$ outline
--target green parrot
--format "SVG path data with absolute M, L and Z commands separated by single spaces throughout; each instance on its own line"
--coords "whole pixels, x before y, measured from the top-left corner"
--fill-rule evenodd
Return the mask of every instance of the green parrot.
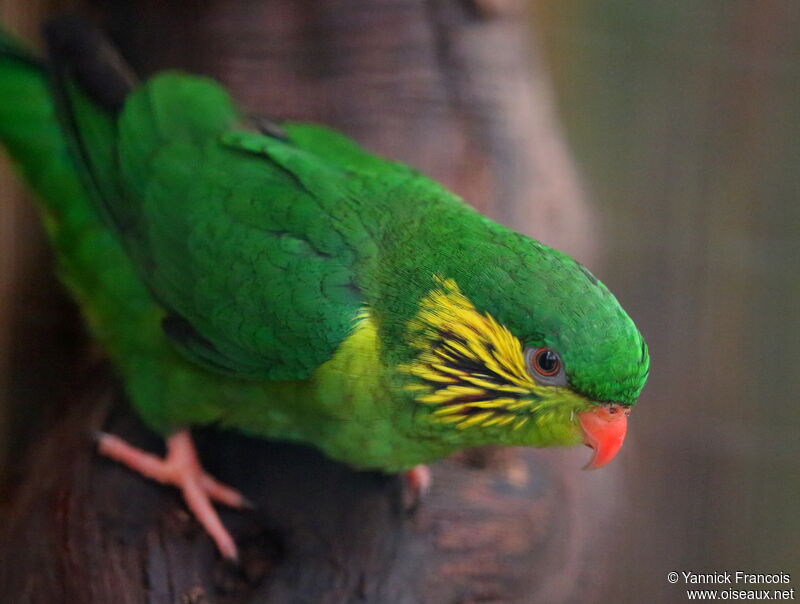
M 650 361 L 643 337 L 613 295 L 585 268 L 566 255 L 487 219 L 447 190 L 410 167 L 372 155 L 341 134 L 317 125 L 253 119 L 244 114 L 218 82 L 169 70 L 140 83 L 97 32 L 74 19 L 60 19 L 46 28 L 47 63 L 33 56 L 9 34 L 0 32 L 0 140 L 40 199 L 43 220 L 58 259 L 60 276 L 79 304 L 93 335 L 110 355 L 131 402 L 146 424 L 168 441 L 163 460 L 108 434 L 99 435 L 99 451 L 158 481 L 177 486 L 223 556 L 236 559 L 236 546 L 210 501 L 241 507 L 248 505 L 244 496 L 205 473 L 197 458 L 188 428 L 212 423 L 260 437 L 305 443 L 354 468 L 411 473 L 419 489 L 428 479 L 421 465 L 464 448 L 490 444 L 544 447 L 585 443 L 595 450 L 589 467 L 600 467 L 614 458 L 625 437 L 628 415 L 647 379 Z

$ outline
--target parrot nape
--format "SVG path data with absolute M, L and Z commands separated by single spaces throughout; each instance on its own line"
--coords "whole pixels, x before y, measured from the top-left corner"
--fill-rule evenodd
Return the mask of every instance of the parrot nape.
M 215 424 L 260 437 L 305 443 L 354 468 L 402 473 L 463 448 L 491 444 L 543 447 L 584 443 L 595 449 L 589 468 L 607 464 L 622 446 L 629 414 L 647 378 L 650 358 L 642 335 L 608 289 L 572 258 L 487 219 L 441 186 L 407 166 L 372 155 L 341 134 L 317 125 L 254 119 L 243 113 L 217 81 L 167 70 L 141 84 L 96 30 L 73 17 L 57 19 L 44 29 L 49 59 L 35 58 L 11 35 L 0 32 L 0 139 L 40 199 L 43 220 L 58 258 L 60 277 L 77 300 L 94 336 L 111 356 L 131 403 L 148 426 L 167 439 L 167 456 L 162 460 L 108 434 L 99 436 L 99 451 L 156 480 L 177 486 L 223 556 L 236 559 L 236 545 L 216 515 L 211 499 L 238 508 L 248 504 L 242 495 L 205 474 L 197 458 L 188 428 Z M 412 476 L 420 486 L 427 476 L 418 469 Z

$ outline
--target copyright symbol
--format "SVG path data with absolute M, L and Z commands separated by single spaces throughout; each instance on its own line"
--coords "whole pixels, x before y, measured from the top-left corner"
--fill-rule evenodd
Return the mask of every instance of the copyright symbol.
M 679 578 L 679 576 L 677 572 L 672 572 L 668 573 L 667 578 L 668 582 L 673 584 L 678 582 Z

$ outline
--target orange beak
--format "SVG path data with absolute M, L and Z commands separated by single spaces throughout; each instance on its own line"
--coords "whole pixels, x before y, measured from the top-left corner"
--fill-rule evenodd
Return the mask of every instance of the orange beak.
M 584 443 L 594 450 L 593 457 L 583 469 L 597 469 L 606 465 L 615 457 L 622 445 L 626 434 L 627 426 L 627 419 L 631 410 L 620 405 L 600 405 L 592 410 L 580 413 L 578 417 L 584 433 Z

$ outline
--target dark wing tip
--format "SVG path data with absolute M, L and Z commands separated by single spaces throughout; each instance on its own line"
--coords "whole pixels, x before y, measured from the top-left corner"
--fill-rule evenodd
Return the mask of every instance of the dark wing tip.
M 116 113 L 122 109 L 126 98 L 136 84 L 137 80 L 121 56 L 105 37 L 86 18 L 73 14 L 65 14 L 49 20 L 43 27 L 43 36 L 47 45 L 49 58 L 58 78 L 68 76 L 73 79 L 88 96 L 103 109 Z
M 279 122 L 269 117 L 257 115 L 251 115 L 250 120 L 257 130 L 262 134 L 285 142 L 289 142 L 289 138 L 286 132 Z

